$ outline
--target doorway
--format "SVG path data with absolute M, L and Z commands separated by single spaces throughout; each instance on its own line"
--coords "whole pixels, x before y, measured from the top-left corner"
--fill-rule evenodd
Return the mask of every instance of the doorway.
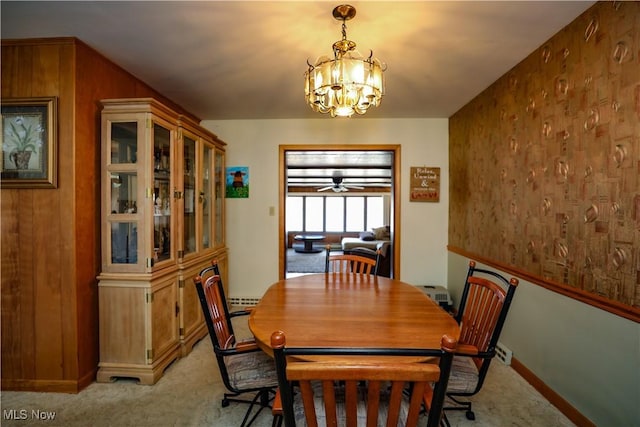
M 336 204 L 335 196 L 363 200 L 379 198 L 386 200 L 384 224 L 389 227 L 390 237 L 391 277 L 400 278 L 399 246 L 400 226 L 400 191 L 399 187 L 400 155 L 400 145 L 281 145 L 279 151 L 279 275 L 282 280 L 287 275 L 287 250 L 291 249 L 293 235 L 287 223 L 287 199 L 307 199 L 326 207 L 330 201 L 332 206 Z M 327 225 L 326 221 L 319 225 L 304 224 L 303 229 L 311 234 L 337 229 L 335 224 Z M 358 225 L 347 224 L 345 219 L 345 231 L 350 227 L 351 235 Z M 327 231 L 327 237 L 339 239 L 338 233 Z M 368 230 L 366 214 L 360 232 Z M 327 242 L 333 246 L 340 244 L 338 240 Z M 320 198 L 325 202 L 317 202 Z

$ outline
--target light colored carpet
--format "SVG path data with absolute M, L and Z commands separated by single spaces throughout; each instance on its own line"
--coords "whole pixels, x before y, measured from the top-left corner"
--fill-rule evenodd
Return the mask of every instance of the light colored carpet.
M 239 426 L 247 405 L 232 403 L 228 408 L 222 408 L 220 403 L 224 389 L 213 353 L 210 339 L 206 337 L 195 346 L 191 354 L 171 365 L 160 380 L 154 386 L 143 386 L 129 380 L 119 380 L 113 383 L 94 383 L 78 394 L 39 393 L 27 392 L 2 392 L 0 399 L 3 416 L 0 425 L 5 426 L 90 427 L 113 426 L 159 427 L 170 426 L 203 426 L 226 427 Z M 468 421 L 462 411 L 451 412 L 448 416 L 452 426 L 477 427 L 516 426 L 528 427 L 573 426 L 571 422 L 549 403 L 512 369 L 495 360 L 491 366 L 483 390 L 473 398 L 476 421 Z M 271 425 L 271 413 L 264 409 L 254 426 L 266 427 Z M 236 332 L 239 336 L 245 336 L 249 333 L 243 318 L 235 318 Z M 56 414 L 54 419 L 46 421 L 35 418 L 36 411 Z M 9 420 L 10 414 L 26 414 L 26 419 Z
M 287 272 L 296 273 L 322 273 L 325 271 L 326 255 L 325 249 L 317 253 L 301 253 L 295 252 L 295 250 L 291 248 L 287 250 Z

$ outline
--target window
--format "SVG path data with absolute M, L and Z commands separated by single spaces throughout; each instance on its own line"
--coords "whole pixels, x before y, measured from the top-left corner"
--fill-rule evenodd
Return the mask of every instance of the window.
M 381 227 L 389 222 L 385 222 L 384 207 L 384 202 L 383 197 L 368 197 L 366 200 L 366 222 L 369 229 L 376 227 Z
M 366 212 L 364 208 L 365 206 L 364 197 L 348 197 L 346 200 L 346 213 L 345 217 L 346 221 L 346 231 L 361 231 L 366 230 L 365 221 L 365 216 Z
M 317 231 L 321 231 L 325 228 L 323 227 L 324 219 L 323 210 L 324 198 L 305 197 L 303 200 L 304 224 L 305 230 Z
M 344 214 L 344 197 L 326 197 L 325 212 L 325 231 L 335 232 L 339 232 L 344 230 L 345 219 Z
M 316 232 L 340 232 L 344 231 L 355 232 L 366 230 L 384 225 L 384 196 L 287 196 L 286 201 L 286 219 L 287 231 Z
M 287 197 L 286 202 L 286 221 L 287 227 L 293 230 L 303 230 L 303 220 L 304 216 L 303 199 L 302 197 Z

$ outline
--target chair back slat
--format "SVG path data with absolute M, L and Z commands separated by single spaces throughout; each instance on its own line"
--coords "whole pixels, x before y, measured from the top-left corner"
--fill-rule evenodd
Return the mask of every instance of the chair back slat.
M 405 382 L 403 381 L 393 381 L 391 384 L 391 391 L 389 399 L 387 419 L 387 426 L 397 426 L 400 418 L 400 411 L 401 403 L 404 398 L 403 393 Z M 423 385 L 425 383 L 419 382 L 415 382 L 419 385 Z M 411 425 L 408 419 L 404 423 Z
M 407 425 L 416 425 L 421 411 L 421 402 L 425 397 L 425 392 L 427 389 L 432 390 L 431 386 L 427 386 L 427 383 L 423 382 L 418 382 L 413 385 L 413 389 L 410 398 L 411 399 L 409 408 L 409 412 L 407 416 Z M 431 405 L 433 397 L 431 393 L 429 401 L 429 405 Z
M 324 399 L 324 406 L 326 417 L 326 426 L 337 426 L 338 424 L 337 406 L 335 392 L 334 382 L 330 380 L 328 381 L 326 380 L 322 382 L 322 391 Z M 316 420 L 317 423 L 317 417 Z
M 314 405 L 312 386 L 310 381 L 300 381 L 299 385 L 301 392 L 301 396 L 305 415 L 307 424 L 310 427 L 317 427 L 317 417 L 315 411 L 315 403 Z
M 367 426 L 377 426 L 378 421 L 379 407 L 380 400 L 376 397 L 379 396 L 381 391 L 381 382 L 373 382 L 369 384 L 367 400 Z

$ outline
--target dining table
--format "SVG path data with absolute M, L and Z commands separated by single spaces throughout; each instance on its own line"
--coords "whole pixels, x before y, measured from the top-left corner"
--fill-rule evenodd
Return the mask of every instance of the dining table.
M 261 349 L 269 354 L 273 354 L 269 339 L 274 331 L 284 331 L 286 338 L 286 345 L 292 347 L 339 347 L 440 349 L 443 334 L 458 339 L 460 332 L 458 325 L 452 316 L 415 286 L 395 279 L 378 276 L 352 273 L 323 273 L 303 275 L 280 280 L 271 285 L 251 312 L 248 323 L 250 329 Z

